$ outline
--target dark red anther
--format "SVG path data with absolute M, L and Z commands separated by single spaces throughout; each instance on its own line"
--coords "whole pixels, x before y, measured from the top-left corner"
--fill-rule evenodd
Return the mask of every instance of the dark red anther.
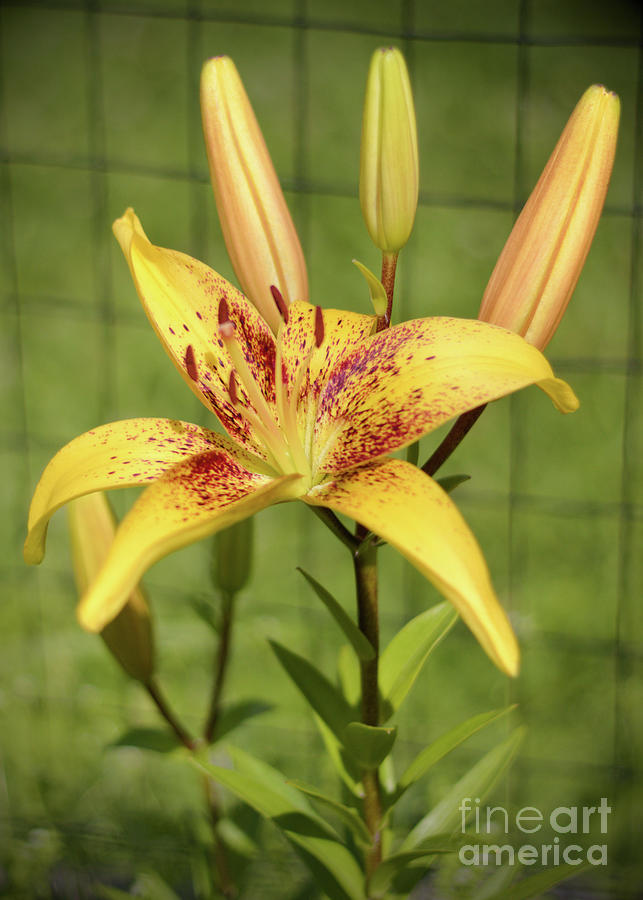
M 195 383 L 198 379 L 198 372 L 192 345 L 191 344 L 187 346 L 185 353 L 185 363 L 188 375 Z
M 227 302 L 225 298 L 220 301 L 218 309 L 218 321 L 219 325 L 229 321 L 229 311 Z
M 230 371 L 228 386 L 228 391 L 232 404 L 236 406 L 238 398 L 237 392 L 236 381 L 234 370 Z
M 282 318 L 287 325 L 288 322 L 288 309 L 283 296 L 277 286 L 271 284 L 270 289 L 276 305 Z
M 320 347 L 324 339 L 324 323 L 322 310 L 320 306 L 315 306 L 315 343 L 317 348 Z

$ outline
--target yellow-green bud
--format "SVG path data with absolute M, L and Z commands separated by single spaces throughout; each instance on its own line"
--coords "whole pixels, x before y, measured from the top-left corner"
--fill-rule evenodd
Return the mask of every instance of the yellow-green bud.
M 104 492 L 96 492 L 76 499 L 68 504 L 69 524 L 75 577 L 79 595 L 85 592 L 103 564 L 113 540 L 116 528 L 116 520 Z M 100 633 L 110 652 L 129 676 L 144 683 L 149 683 L 154 671 L 155 657 L 151 618 L 148 605 L 141 588 L 137 587 L 133 590 L 121 611 Z
M 416 119 L 413 99 L 407 68 L 401 52 L 395 48 L 382 48 L 375 52 L 371 61 L 367 83 L 362 125 L 360 176 L 360 200 L 363 216 L 371 238 L 375 245 L 385 253 L 397 253 L 407 241 L 412 229 L 417 208 L 419 179 Z
M 235 594 L 244 588 L 250 578 L 253 550 L 253 541 L 254 521 L 251 517 L 242 520 L 226 529 L 217 533 L 214 538 L 214 547 L 212 571 L 213 581 L 215 585 L 228 594 Z

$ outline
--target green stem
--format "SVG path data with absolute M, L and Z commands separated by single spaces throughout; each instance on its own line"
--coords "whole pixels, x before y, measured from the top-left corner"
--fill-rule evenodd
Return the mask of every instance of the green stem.
M 222 611 L 220 635 L 216 654 L 214 678 L 209 710 L 203 733 L 204 740 L 207 746 L 213 741 L 221 711 L 221 704 L 230 655 L 234 614 L 234 605 L 235 595 L 233 591 L 222 590 Z M 230 874 L 224 845 L 218 834 L 218 825 L 221 817 L 219 800 L 215 784 L 209 777 L 205 776 L 203 782 L 213 835 L 213 870 L 220 889 L 224 897 L 231 898 L 236 895 L 236 890 Z
M 366 725 L 375 726 L 379 725 L 379 696 L 378 673 L 379 637 L 378 601 L 377 548 L 373 543 L 367 543 L 354 553 L 353 558 L 356 585 L 358 620 L 359 628 L 374 648 L 375 654 L 373 660 L 361 660 L 362 720 Z M 366 872 L 367 878 L 371 876 L 381 861 L 382 853 L 380 824 L 382 816 L 379 771 L 375 768 L 364 773 L 362 780 L 364 791 L 364 814 L 366 824 L 372 837 L 372 844 L 366 855 Z M 365 530 L 358 525 L 357 537 Z
M 150 680 L 143 685 L 156 707 L 162 717 L 170 727 L 181 744 L 192 752 L 196 747 L 196 743 L 173 713 L 163 695 L 158 685 L 154 679 L 150 677 Z
M 383 252 L 382 259 L 381 281 L 386 293 L 387 299 L 387 310 L 384 317 L 379 317 L 376 328 L 378 332 L 387 328 L 390 326 L 392 311 L 395 280 L 398 253 Z
M 234 593 L 227 591 L 222 591 L 222 615 L 220 635 L 215 664 L 215 673 L 209 711 L 204 730 L 204 739 L 207 744 L 211 743 L 214 737 L 221 709 L 221 702 L 230 655 L 234 606 Z
M 334 513 L 329 509 L 325 507 L 309 506 L 312 511 L 349 549 L 353 554 L 357 549 L 360 542 L 342 523 Z
M 486 403 L 459 416 L 449 432 L 421 469 L 432 477 L 455 450 L 478 419 L 486 407 Z

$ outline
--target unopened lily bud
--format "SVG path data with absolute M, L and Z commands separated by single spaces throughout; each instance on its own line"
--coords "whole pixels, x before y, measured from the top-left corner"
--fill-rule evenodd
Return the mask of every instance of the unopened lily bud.
M 252 565 L 254 521 L 250 516 L 216 534 L 214 540 L 212 567 L 212 573 L 213 583 L 225 593 L 233 595 L 243 589 L 249 580 Z
M 75 577 L 79 595 L 83 595 L 101 567 L 113 540 L 116 527 L 115 518 L 108 501 L 103 492 L 96 492 L 77 499 L 68 504 L 69 524 Z M 155 659 L 152 626 L 148 604 L 141 589 L 137 587 L 130 595 L 126 604 L 121 611 L 100 633 L 109 650 L 129 676 L 144 683 L 149 683 L 154 671 Z
M 513 330 L 540 349 L 544 348 L 555 333 L 577 282 L 591 244 L 603 206 L 612 169 L 616 145 L 620 108 L 618 96 L 595 84 L 585 92 L 573 112 L 548 162 L 518 219 L 497 262 L 484 294 L 478 318 Z
M 397 253 L 406 243 L 411 233 L 417 208 L 419 177 L 416 119 L 413 98 L 406 64 L 400 51 L 395 48 L 383 48 L 376 51 L 372 58 L 368 75 L 362 125 L 360 172 L 360 201 L 363 216 L 370 236 L 375 245 L 385 253 Z
M 205 62 L 201 77 L 201 105 L 203 128 L 216 205 L 229 257 L 243 290 L 275 332 L 282 320 L 271 292 L 271 285 L 277 288 L 288 306 L 293 300 L 308 300 L 308 283 L 304 257 L 295 228 L 263 137 L 237 70 L 231 59 L 222 55 Z

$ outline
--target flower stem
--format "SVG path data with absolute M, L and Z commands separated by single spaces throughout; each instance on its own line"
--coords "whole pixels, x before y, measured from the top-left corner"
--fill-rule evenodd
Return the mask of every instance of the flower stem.
M 221 704 L 230 655 L 234 609 L 235 592 L 227 590 L 221 590 L 222 606 L 221 626 L 215 659 L 213 684 L 209 710 L 204 729 L 203 738 L 207 746 L 214 738 L 221 711 Z M 221 817 L 219 800 L 216 786 L 211 778 L 204 776 L 203 784 L 213 836 L 213 870 L 223 897 L 230 898 L 236 896 L 236 889 L 230 875 L 225 848 L 218 834 L 218 825 Z
M 372 542 L 361 545 L 353 555 L 357 599 L 358 625 L 375 650 L 373 660 L 361 660 L 362 721 L 367 725 L 376 727 L 379 723 L 379 701 L 378 668 L 379 640 L 378 595 L 377 548 Z M 381 809 L 381 796 L 378 770 L 375 768 L 364 773 L 362 780 L 364 791 L 364 816 L 367 827 L 372 837 L 372 844 L 366 855 L 366 872 L 367 878 L 371 876 L 381 861 L 382 855 L 380 822 L 382 814 Z M 358 525 L 357 536 L 364 530 Z
M 332 511 L 326 507 L 308 506 L 312 511 L 348 548 L 353 553 L 356 551 L 361 541 L 349 531 Z
M 230 655 L 234 606 L 234 593 L 227 591 L 222 591 L 222 611 L 221 628 L 215 663 L 215 673 L 209 711 L 204 730 L 204 739 L 208 744 L 212 742 L 220 714 L 221 708 L 221 702 Z
M 378 318 L 376 330 L 381 331 L 390 326 L 392 311 L 396 270 L 398 253 L 383 252 L 382 257 L 381 281 L 386 293 L 387 299 L 387 308 L 385 316 Z
M 449 432 L 421 469 L 429 475 L 433 476 L 459 445 L 485 409 L 486 403 L 459 416 Z
M 192 752 L 196 747 L 196 742 L 188 733 L 176 717 L 170 708 L 155 680 L 152 678 L 144 683 L 144 687 L 154 703 L 162 717 L 170 727 L 181 744 Z

